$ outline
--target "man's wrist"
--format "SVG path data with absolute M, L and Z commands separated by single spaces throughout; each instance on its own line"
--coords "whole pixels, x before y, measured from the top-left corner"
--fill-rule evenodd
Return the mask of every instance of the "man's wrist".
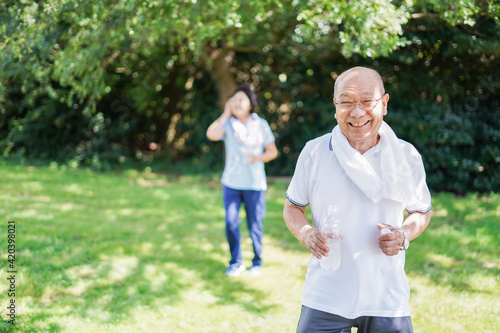
M 301 229 L 298 234 L 299 237 L 297 237 L 302 244 L 307 247 L 307 241 L 309 237 L 309 235 L 308 234 L 313 231 L 314 228 L 310 225 L 308 224 L 301 228 Z
M 403 239 L 400 247 L 400 251 L 404 251 L 408 249 L 409 245 L 409 239 L 407 234 L 404 228 L 400 227 L 402 228 L 397 228 L 401 233 L 403 235 Z

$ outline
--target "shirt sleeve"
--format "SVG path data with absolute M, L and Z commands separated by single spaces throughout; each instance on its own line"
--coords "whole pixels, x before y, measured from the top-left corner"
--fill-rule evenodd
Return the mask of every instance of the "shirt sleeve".
M 224 142 L 228 140 L 229 136 L 229 135 L 233 135 L 229 133 L 233 131 L 232 130 L 231 124 L 229 120 L 227 120 L 223 125 L 224 132 L 224 136 L 222 140 Z
M 288 200 L 292 203 L 298 206 L 304 207 L 309 204 L 309 189 L 312 160 L 307 144 L 300 154 L 296 166 L 295 171 L 288 188 L 285 194 Z
M 407 206 L 406 209 L 409 213 L 419 212 L 424 213 L 430 210 L 432 206 L 431 203 L 431 197 L 430 192 L 426 183 L 426 177 L 425 170 L 422 159 L 419 153 L 413 147 L 412 156 L 412 172 L 414 180 L 415 187 L 417 199 L 417 204 Z

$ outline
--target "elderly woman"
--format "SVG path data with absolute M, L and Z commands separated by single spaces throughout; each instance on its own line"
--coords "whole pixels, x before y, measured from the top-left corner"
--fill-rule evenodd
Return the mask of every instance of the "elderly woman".
M 226 235 L 230 250 L 231 258 L 225 274 L 231 277 L 239 276 L 246 269 L 242 262 L 242 252 L 240 244 L 240 234 L 239 227 L 241 223 L 239 216 L 239 210 L 242 202 L 244 204 L 249 232 L 253 243 L 254 256 L 252 260 L 252 266 L 249 271 L 255 275 L 260 275 L 262 267 L 262 252 L 263 220 L 265 213 L 265 194 L 267 186 L 264 164 L 276 158 L 277 152 L 274 136 L 267 121 L 261 118 L 255 113 L 256 99 L 254 92 L 249 86 L 245 85 L 237 88 L 226 103 L 222 115 L 209 126 L 206 135 L 212 141 L 224 140 L 226 155 L 225 166 L 221 181 L 223 188 L 223 199 L 226 215 Z

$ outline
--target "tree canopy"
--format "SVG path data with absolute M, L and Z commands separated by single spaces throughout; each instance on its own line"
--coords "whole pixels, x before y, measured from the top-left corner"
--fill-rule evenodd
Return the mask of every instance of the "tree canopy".
M 343 69 L 358 64 L 370 66 L 380 71 L 396 97 L 403 99 L 395 104 L 394 118 L 411 140 L 425 146 L 432 142 L 439 157 L 450 139 L 457 150 L 498 139 L 498 127 L 477 121 L 486 110 L 498 114 L 498 72 L 494 72 L 499 58 L 499 2 L 478 0 L 428 0 L 400 1 L 366 0 L 353 2 L 324 0 L 284 1 L 273 0 L 169 1 L 110 0 L 98 1 L 54 0 L 40 1 L 17 0 L 0 3 L 0 113 L 1 146 L 5 155 L 61 160 L 100 167 L 107 163 L 119 163 L 129 159 L 145 159 L 165 154 L 174 160 L 190 158 L 212 166 L 219 159 L 220 147 L 204 141 L 204 130 L 219 113 L 218 109 L 237 84 L 245 82 L 255 85 L 259 95 L 261 110 L 267 113 L 283 150 L 279 160 L 273 164 L 276 173 L 290 173 L 297 153 L 307 139 L 333 126 L 331 103 L 332 82 Z M 500 152 L 493 147 L 471 161 L 470 169 L 480 170 L 489 182 Z M 445 177 L 455 158 L 461 165 L 465 151 L 450 151 L 448 162 L 434 161 L 430 164 Z M 457 180 L 460 188 L 474 177 L 469 169 L 465 180 Z M 478 126 L 487 128 L 480 130 L 484 138 L 478 140 Z M 432 128 L 432 132 L 422 131 L 420 125 Z M 479 190 L 488 190 L 489 186 L 477 185 Z

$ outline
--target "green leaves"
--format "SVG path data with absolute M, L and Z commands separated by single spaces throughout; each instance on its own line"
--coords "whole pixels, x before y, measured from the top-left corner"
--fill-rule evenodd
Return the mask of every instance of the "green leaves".
M 157 57 L 163 47 L 168 47 L 172 53 L 189 53 L 195 63 L 201 58 L 210 66 L 210 60 L 207 56 L 207 45 L 229 49 L 240 50 L 252 45 L 254 51 L 261 51 L 270 45 L 281 47 L 291 41 L 306 45 L 314 45 L 323 38 L 338 37 L 339 42 L 331 46 L 341 48 L 344 56 L 349 57 L 358 53 L 368 57 L 386 55 L 407 42 L 401 38 L 402 26 L 407 20 L 407 8 L 379 0 L 369 0 L 353 2 L 319 0 L 303 2 L 285 2 L 273 0 L 259 1 L 147 1 L 67 1 L 53 0 L 42 2 L 21 1 L 11 6 L 2 5 L 2 16 L 5 17 L 2 64 L 16 63 L 15 73 L 4 73 L 2 82 L 10 78 L 20 77 L 28 81 L 33 77 L 35 82 L 26 82 L 20 92 L 28 96 L 34 85 L 51 86 L 51 81 L 67 89 L 68 93 L 61 97 L 70 108 L 75 103 L 87 101 L 90 110 L 95 110 L 97 102 L 110 91 L 108 87 L 113 86 L 116 78 L 112 73 L 117 68 L 127 64 L 128 60 L 136 55 L 148 61 Z
M 0 4 L 0 139 L 0 147 L 7 154 L 67 160 L 82 164 L 103 165 L 102 160 L 118 163 L 125 157 L 150 159 L 156 154 L 172 156 L 177 159 L 194 157 L 211 164 L 221 152 L 204 141 L 204 132 L 210 121 L 219 114 L 218 106 L 238 83 L 252 83 L 263 97 L 261 110 L 269 112 L 269 119 L 286 151 L 274 165 L 274 173 L 290 173 L 301 144 L 322 131 L 330 130 L 334 122 L 331 101 L 331 85 L 338 74 L 349 66 L 366 65 L 380 70 L 392 89 L 391 101 L 402 100 L 425 114 L 435 130 L 432 138 L 416 131 L 411 138 L 425 145 L 427 139 L 438 145 L 449 145 L 463 117 L 468 132 L 461 137 L 467 146 L 472 141 L 489 142 L 472 132 L 493 133 L 489 126 L 482 132 L 470 112 L 437 121 L 453 107 L 480 112 L 496 106 L 491 100 L 498 88 L 492 70 L 500 57 L 498 20 L 499 12 L 498 1 L 404 0 L 397 1 L 371 0 L 349 1 L 333 0 L 219 0 L 128 0 L 79 1 L 72 0 L 20 1 L 6 0 Z M 479 160 L 491 161 L 490 155 L 482 150 L 471 166 Z M 443 109 L 431 107 L 437 100 L 444 105 Z M 440 132 L 436 128 L 452 124 L 452 128 Z M 486 167 L 484 174 L 493 174 L 494 167 Z M 414 128 L 416 122 L 410 121 L 402 127 Z

